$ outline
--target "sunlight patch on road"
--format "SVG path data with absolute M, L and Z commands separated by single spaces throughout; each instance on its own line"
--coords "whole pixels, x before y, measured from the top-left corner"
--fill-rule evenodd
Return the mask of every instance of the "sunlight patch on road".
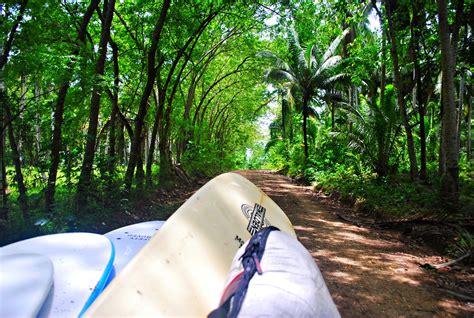
M 328 277 L 339 280 L 337 281 L 339 282 L 348 283 L 352 283 L 356 282 L 360 280 L 360 277 L 356 275 L 352 275 L 345 272 L 340 271 L 337 271 L 333 272 L 325 272 L 323 276 Z

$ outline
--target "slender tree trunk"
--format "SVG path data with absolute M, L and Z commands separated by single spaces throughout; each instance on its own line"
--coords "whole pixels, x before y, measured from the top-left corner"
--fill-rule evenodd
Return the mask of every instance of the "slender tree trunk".
M 108 157 L 109 163 L 108 168 L 109 178 L 113 179 L 114 172 L 116 160 L 116 121 L 118 109 L 118 102 L 119 80 L 119 72 L 118 51 L 118 47 L 115 42 L 111 41 L 111 44 L 113 56 L 114 82 L 114 88 L 112 96 L 112 106 L 110 122 L 109 141 Z
M 419 53 L 420 49 L 418 39 L 421 39 L 421 33 L 419 29 L 421 26 L 420 16 L 424 11 L 423 4 L 418 0 L 414 1 L 412 6 L 413 10 L 413 17 L 411 25 L 411 32 L 413 51 L 414 72 L 414 76 L 416 88 L 415 92 L 416 98 L 413 102 L 418 104 L 418 110 L 420 125 L 419 137 L 420 137 L 420 180 L 426 180 L 427 169 L 426 164 L 427 164 L 426 147 L 425 111 L 425 106 L 423 102 L 423 92 L 421 80 L 421 72 L 419 62 Z
M 307 160 L 309 156 L 308 146 L 307 135 L 307 129 L 308 105 L 308 100 L 305 96 L 303 99 L 303 134 L 304 146 L 304 150 L 305 160 Z
M 68 62 L 67 69 L 64 75 L 64 79 L 58 94 L 54 114 L 54 123 L 53 136 L 51 144 L 51 163 L 49 171 L 47 188 L 45 194 L 45 209 L 50 212 L 54 204 L 54 198 L 56 187 L 56 181 L 60 158 L 62 124 L 63 124 L 64 107 L 67 93 L 70 86 L 70 82 L 74 66 L 72 62 Z M 87 27 L 90 21 L 94 11 L 98 6 L 101 0 L 92 0 L 83 17 L 80 28 L 78 32 L 78 38 L 77 45 L 82 45 L 86 39 Z M 72 57 L 77 57 L 80 51 L 77 47 L 72 50 Z
M 40 111 L 35 112 L 35 148 L 36 152 L 35 159 L 35 164 L 38 165 L 41 160 L 41 122 Z M 36 83 L 35 88 L 35 100 L 37 108 L 39 109 L 41 89 L 38 83 Z
M 161 100 L 163 97 L 159 88 L 159 83 L 155 84 L 154 94 L 156 110 L 155 118 L 152 129 L 150 142 L 147 161 L 146 166 L 146 179 L 147 187 L 151 187 L 153 185 L 152 178 L 152 167 L 154 159 L 155 154 L 156 142 L 158 131 L 158 129 L 162 115 L 159 111 L 162 111 L 162 107 L 160 105 Z M 159 74 L 158 77 L 159 79 Z
M 444 99 L 445 91 L 444 93 L 444 88 L 442 85 L 441 89 L 440 98 L 440 125 L 439 146 L 439 151 L 438 174 L 441 176 L 445 174 L 446 172 L 446 156 L 444 144 L 444 133 L 443 135 L 444 127 L 444 107 L 445 109 L 444 103 Z
M 191 78 L 191 82 L 189 87 L 183 115 L 183 133 L 178 140 L 177 152 L 178 162 L 181 163 L 181 158 L 185 151 L 186 151 L 187 145 L 192 136 L 191 130 L 190 113 L 194 100 L 196 87 L 197 85 L 198 75 L 196 71 Z
M 458 117 L 457 122 L 458 120 L 458 129 L 457 133 L 458 139 L 458 146 L 460 149 L 461 145 L 461 134 L 462 130 L 463 110 L 463 101 L 465 86 L 465 72 L 463 68 L 461 68 L 460 81 L 458 107 Z
M 135 129 L 131 146 L 130 156 L 125 177 L 125 191 L 130 192 L 140 146 L 141 138 L 141 134 L 143 127 L 144 121 L 147 111 L 148 100 L 153 88 L 157 72 L 155 68 L 155 58 L 166 17 L 170 4 L 171 0 L 164 0 L 159 19 L 158 20 L 155 26 L 152 38 L 152 43 L 148 53 L 147 66 L 147 81 L 141 98 L 137 115 L 135 121 Z
M 28 1 L 26 0 L 22 0 L 15 21 L 6 37 L 5 42 L 1 41 L 0 44 L 0 120 L 0 170 L 1 178 L 0 176 L 1 187 L 0 192 L 2 196 L 2 209 L 0 212 L 0 218 L 4 219 L 8 218 L 7 182 L 5 154 L 5 129 L 6 131 L 5 123 L 10 121 L 9 131 L 12 126 L 10 120 L 11 116 L 9 110 L 4 80 L 4 68 L 7 63 L 17 30 L 22 20 Z M 26 221 L 29 221 L 29 218 L 26 193 L 26 189 L 20 189 L 20 196 L 19 201 Z M 20 166 L 20 172 L 21 180 L 18 180 L 19 188 L 23 185 L 24 187 L 21 171 L 21 163 Z M 11 148 L 16 147 L 15 143 L 11 144 Z M 15 161 L 15 153 L 13 153 L 14 159 Z M 16 161 L 15 163 L 15 168 L 17 168 Z M 17 169 L 17 178 L 19 173 Z
M 125 161 L 125 134 L 124 130 L 125 128 L 123 123 L 121 122 L 119 122 L 118 138 L 117 143 L 117 161 L 121 163 L 122 165 Z
M 28 203 L 27 191 L 25 185 L 22 171 L 21 156 L 19 152 L 14 133 L 11 111 L 7 101 L 4 100 L 3 106 L 5 111 L 7 122 L 9 122 L 8 129 L 8 137 L 10 146 L 12 153 L 12 157 L 15 168 L 15 172 L 16 174 L 15 178 L 17 182 L 19 193 L 19 202 L 25 222 L 29 223 L 30 219 Z
M 454 211 L 458 207 L 459 199 L 459 168 L 458 164 L 459 156 L 459 151 L 457 133 L 457 128 L 454 81 L 455 63 L 453 47 L 451 42 L 448 21 L 448 10 L 446 0 L 437 0 L 438 9 L 439 33 L 441 48 L 441 62 L 442 76 L 443 98 L 443 128 L 442 132 L 443 138 L 443 142 L 442 146 L 445 150 L 446 162 L 446 171 L 441 178 L 441 184 L 440 199 L 447 209 Z
M 471 93 L 472 95 L 471 88 L 468 89 L 467 99 L 468 111 L 466 120 L 467 134 L 467 139 L 466 143 L 467 143 L 466 147 L 467 155 L 467 160 L 469 163 L 471 159 L 472 161 L 472 150 L 471 146 L 472 140 L 472 106 Z
M 385 176 L 388 172 L 388 151 L 386 151 L 388 142 L 386 136 L 391 136 L 386 133 L 385 127 L 382 127 L 382 131 L 378 135 L 378 141 L 379 145 L 378 154 L 378 164 L 379 176 Z M 384 32 L 382 35 L 382 59 L 381 63 L 380 94 L 380 107 L 382 111 L 385 109 L 385 100 L 386 78 L 386 35 Z M 381 21 L 382 26 L 383 21 Z M 376 95 L 376 89 L 375 92 Z
M 23 20 L 23 16 L 28 2 L 27 0 L 22 0 L 20 4 L 20 8 L 18 12 L 18 14 L 12 27 L 7 37 L 6 38 L 4 44 L 3 42 L 1 43 L 0 58 L 0 70 L 3 71 L 4 66 L 7 64 L 9 56 L 17 30 L 19 26 L 21 21 Z
M 167 107 L 165 111 L 158 130 L 159 135 L 160 165 L 159 177 L 160 181 L 160 187 L 167 188 L 173 183 L 174 175 L 174 171 L 171 158 L 170 143 L 171 115 L 173 108 L 173 103 L 176 92 L 184 70 L 199 39 L 203 32 L 209 24 L 216 16 L 218 12 L 211 12 L 200 24 L 193 34 L 188 39 L 185 44 L 181 47 L 176 56 L 169 72 L 167 78 L 163 91 L 165 94 L 170 84 L 175 70 L 179 62 L 184 55 L 185 59 L 176 77 L 167 101 Z M 162 97 L 160 107 L 164 107 L 165 99 L 165 95 Z M 190 44 L 191 46 L 188 53 L 185 56 L 185 53 Z M 162 155 L 161 151 L 166 151 Z
M 27 82 L 27 78 L 25 74 L 22 73 L 20 77 L 21 85 L 20 93 L 19 108 L 19 113 L 18 117 L 19 121 L 17 128 L 17 148 L 19 152 L 20 153 L 25 154 L 27 149 L 23 149 L 23 141 L 25 138 L 25 130 L 23 126 L 24 122 L 24 113 L 23 111 L 26 107 Z
M 6 119 L 5 108 L 4 103 L 6 103 L 5 89 L 3 81 L 3 77 L 0 77 L 0 182 L 1 182 L 0 193 L 2 197 L 2 207 L 0 211 L 0 219 L 5 220 L 8 218 L 8 209 L 7 188 L 8 188 L 6 171 L 5 150 L 5 128 L 4 123 L 7 123 Z M 0 76 L 2 76 L 2 72 L 0 69 Z
M 96 142 L 101 94 L 99 85 L 94 85 L 90 103 L 89 122 L 86 145 L 84 155 L 78 186 L 77 197 L 79 207 L 87 206 L 88 192 L 90 189 L 91 179 Z M 97 79 L 100 80 L 104 74 L 107 49 L 110 36 L 110 30 L 114 12 L 115 0 L 110 0 L 106 3 L 104 3 L 105 18 L 102 25 L 101 38 L 99 44 L 99 56 L 96 64 L 95 73 Z
M 388 31 L 391 43 L 391 51 L 393 66 L 394 78 L 394 82 L 397 92 L 397 99 L 403 121 L 403 123 L 407 137 L 407 146 L 409 158 L 410 166 L 410 177 L 414 180 L 417 176 L 417 164 L 415 146 L 411 126 L 409 122 L 409 118 L 403 94 L 402 85 L 402 80 L 400 72 L 398 57 L 397 42 L 395 34 L 395 30 L 394 25 L 392 20 L 393 14 L 392 9 L 393 1 L 389 1 L 386 4 L 387 17 L 388 23 Z
M 136 178 L 137 189 L 143 190 L 141 189 L 143 189 L 145 173 L 143 168 L 143 164 L 144 160 L 143 161 L 144 155 L 144 142 L 145 136 L 143 136 L 142 141 L 140 148 L 139 155 L 137 159 L 136 172 L 135 178 Z

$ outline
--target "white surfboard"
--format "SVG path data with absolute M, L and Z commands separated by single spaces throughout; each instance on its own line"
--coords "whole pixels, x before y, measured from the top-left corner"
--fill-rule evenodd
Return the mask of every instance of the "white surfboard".
M 104 234 L 113 244 L 115 248 L 115 257 L 113 265 L 116 276 L 125 266 L 140 250 L 160 228 L 166 221 L 150 221 L 129 225 Z
M 23 317 L 35 317 L 38 313 L 46 298 L 53 284 L 53 264 L 50 259 L 40 254 L 26 253 L 4 254 L 0 249 L 0 317 L 20 318 Z
M 86 310 L 104 288 L 113 267 L 114 252 L 112 243 L 102 235 L 87 233 L 64 233 L 37 237 L 10 244 L 0 249 L 2 254 L 27 253 L 37 253 L 48 257 L 54 265 L 54 284 L 50 292 L 37 317 L 76 317 Z M 35 267 L 30 267 L 30 271 L 34 271 Z
M 282 210 L 264 193 L 242 176 L 232 173 L 228 173 L 216 177 L 199 190 L 179 208 L 111 283 L 85 313 L 84 317 L 151 316 L 185 316 L 204 317 L 213 309 L 217 307 L 234 254 L 243 243 L 249 239 L 253 233 L 263 226 L 273 225 L 290 234 L 296 236 L 291 223 Z

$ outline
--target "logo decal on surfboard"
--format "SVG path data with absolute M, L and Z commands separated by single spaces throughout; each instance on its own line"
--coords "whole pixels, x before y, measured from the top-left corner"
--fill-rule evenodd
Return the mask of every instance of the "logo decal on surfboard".
M 246 216 L 249 221 L 247 228 L 248 231 L 252 236 L 264 227 L 270 226 L 269 221 L 265 218 L 266 208 L 256 203 L 253 207 L 244 203 L 241 207 L 242 212 Z

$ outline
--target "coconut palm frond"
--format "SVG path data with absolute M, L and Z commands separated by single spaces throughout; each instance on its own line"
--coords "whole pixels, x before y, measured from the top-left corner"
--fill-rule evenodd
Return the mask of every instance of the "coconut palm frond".
M 267 78 L 278 82 L 295 82 L 296 80 L 295 76 L 289 72 L 285 70 L 281 69 L 272 69 L 268 72 L 267 77 Z
M 338 103 L 338 107 L 356 116 L 358 120 L 359 120 L 363 123 L 365 123 L 365 119 L 363 115 L 353 106 L 348 103 L 344 102 L 340 102 L 342 103 Z
M 314 45 L 311 47 L 310 54 L 310 59 L 309 68 L 314 70 L 318 68 L 317 54 L 317 50 L 316 45 Z
M 307 108 L 309 117 L 319 119 L 317 120 L 321 119 L 319 114 L 314 107 L 308 106 Z
M 339 54 L 335 56 L 330 57 L 324 61 L 320 67 L 319 66 L 318 72 L 321 73 L 338 65 L 342 58 Z
M 267 51 L 259 51 L 256 55 L 256 56 L 273 60 L 274 63 L 276 67 L 281 69 L 288 70 L 290 69 L 289 65 L 275 54 L 273 52 Z
M 256 53 L 256 56 L 259 57 L 274 59 L 278 58 L 277 55 L 272 52 L 265 50 L 261 51 L 260 51 Z
M 332 102 L 335 103 L 340 103 L 344 102 L 344 98 L 343 98 L 342 94 L 341 94 L 337 92 L 328 92 L 326 91 L 322 97 L 322 99 L 328 103 Z
M 349 75 L 346 73 L 340 73 L 324 79 L 321 82 L 321 86 L 325 88 L 328 87 L 333 86 L 334 84 L 342 82 L 344 80 L 349 79 Z
M 301 74 L 306 69 L 307 63 L 305 56 L 305 51 L 301 46 L 298 39 L 298 36 L 295 30 L 292 28 L 290 31 L 289 44 L 289 48 L 291 52 L 293 55 L 293 61 L 296 68 L 296 71 Z
M 323 56 L 321 60 L 322 64 L 323 63 L 332 56 L 333 56 L 340 43 L 345 37 L 349 32 L 349 29 L 346 29 L 346 30 L 332 42 L 328 49 Z

